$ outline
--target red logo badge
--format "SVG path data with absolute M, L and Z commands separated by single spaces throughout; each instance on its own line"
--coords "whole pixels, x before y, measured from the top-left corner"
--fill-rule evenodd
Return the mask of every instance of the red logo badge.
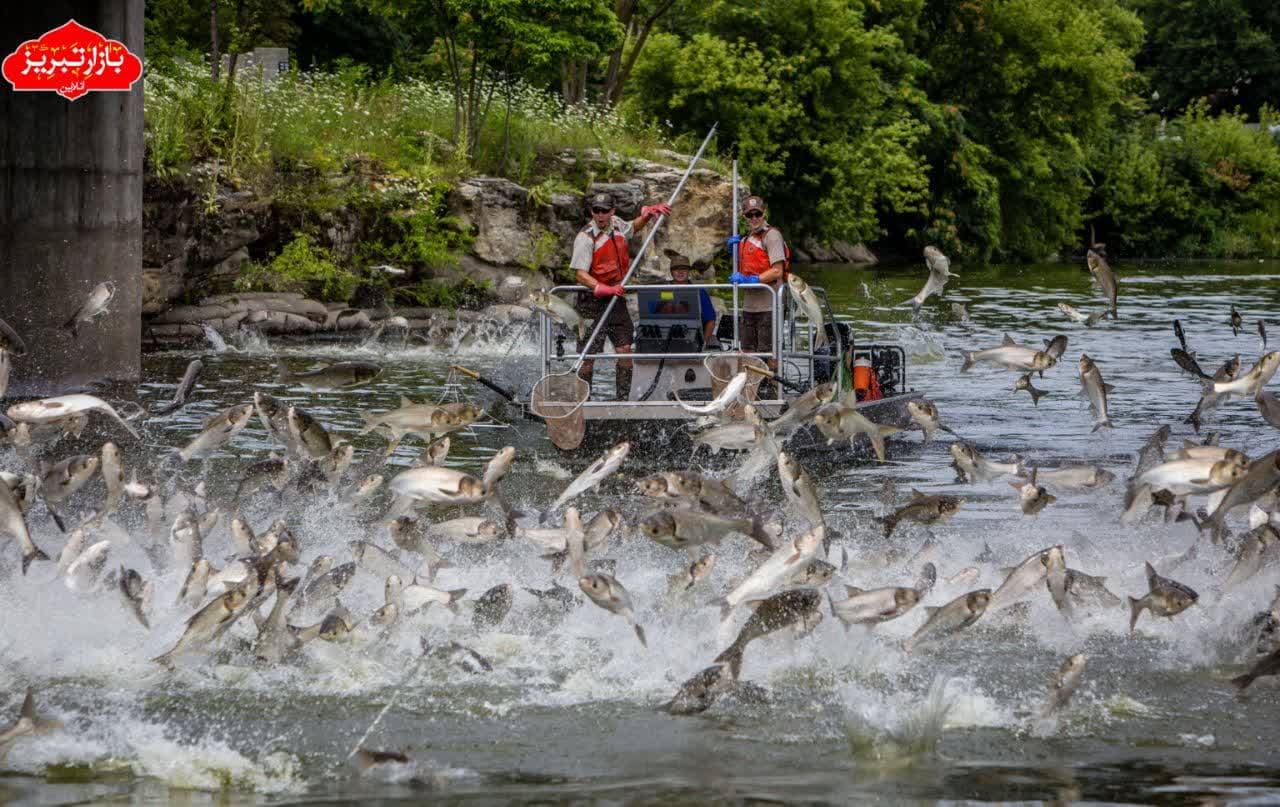
M 38 39 L 24 42 L 15 51 L 4 58 L 0 72 L 16 91 L 52 91 L 69 100 L 75 100 L 91 91 L 129 91 L 142 74 L 142 62 L 119 41 L 107 39 L 101 34 L 71 20 L 63 25 L 47 32 Z

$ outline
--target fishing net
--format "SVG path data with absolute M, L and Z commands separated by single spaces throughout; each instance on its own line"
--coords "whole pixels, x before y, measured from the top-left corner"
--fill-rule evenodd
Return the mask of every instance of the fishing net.
M 581 443 L 585 434 L 585 413 L 581 407 L 589 395 L 590 385 L 574 372 L 545 376 L 535 384 L 531 392 L 530 411 L 544 420 L 551 440 L 561 450 L 575 450 Z
M 738 374 L 745 371 L 749 365 L 767 371 L 767 366 L 761 358 L 735 353 L 721 353 L 709 356 L 704 360 L 704 364 L 712 380 L 712 398 L 718 397 L 730 381 Z M 746 385 L 739 399 L 726 409 L 726 416 L 736 420 L 745 417 L 745 402 L 755 401 L 762 377 L 759 373 L 748 372 Z

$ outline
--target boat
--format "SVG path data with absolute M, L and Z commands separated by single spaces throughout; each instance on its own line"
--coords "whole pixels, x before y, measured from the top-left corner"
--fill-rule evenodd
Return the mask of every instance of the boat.
M 598 353 L 587 356 L 595 363 L 594 388 L 580 407 L 586 424 L 586 442 L 593 446 L 639 433 L 646 437 L 645 443 L 665 444 L 666 437 L 687 432 L 699 416 L 680 405 L 711 401 L 738 368 L 751 364 L 764 369 L 766 362 L 777 367 L 777 384 L 765 380 L 763 397 L 757 397 L 757 384 L 750 384 L 745 395 L 767 421 L 782 416 L 799 396 L 815 386 L 829 382 L 846 393 L 853 386 L 853 366 L 869 369 L 857 375 L 875 380 L 857 392 L 856 410 L 874 422 L 906 428 L 911 423 L 906 403 L 923 397 L 908 385 L 906 351 L 899 345 L 886 343 L 860 344 L 848 324 L 835 320 L 824 288 L 813 286 L 824 310 L 826 344 L 816 345 L 816 331 L 783 287 L 755 286 L 772 294 L 774 328 L 769 351 L 749 353 L 738 350 L 739 287 L 728 283 L 628 285 L 626 298 L 635 326 L 632 354 Z M 538 336 L 543 377 L 571 372 L 580 358 L 574 333 L 541 310 Z M 699 301 L 701 289 L 724 302 L 712 344 L 704 344 Z M 610 365 L 622 358 L 632 359 L 634 369 L 628 396 L 617 400 Z M 584 286 L 562 284 L 549 291 L 571 303 Z M 808 437 L 796 441 L 808 445 L 826 444 L 810 423 Z M 529 413 L 531 400 L 517 400 Z

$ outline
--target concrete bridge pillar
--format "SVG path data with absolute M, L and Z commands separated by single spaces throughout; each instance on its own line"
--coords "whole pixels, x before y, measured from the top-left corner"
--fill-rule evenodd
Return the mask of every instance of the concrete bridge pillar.
M 138 380 L 141 362 L 140 318 L 142 253 L 143 119 L 142 81 L 136 82 L 130 92 L 91 92 L 72 102 L 49 92 L 17 92 L 0 79 L 0 316 L 24 338 L 28 355 L 13 358 L 9 396 L 49 396 L 81 388 L 100 380 Z M 125 45 L 135 54 L 142 57 L 144 0 L 42 0 L 6 3 L 0 34 L 0 57 L 71 19 Z M 117 289 L 108 314 L 80 329 L 78 339 L 61 328 L 100 281 L 113 280 Z

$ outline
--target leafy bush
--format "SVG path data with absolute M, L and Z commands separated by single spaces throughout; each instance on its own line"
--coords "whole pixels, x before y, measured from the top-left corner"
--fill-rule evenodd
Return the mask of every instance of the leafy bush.
M 312 246 L 310 236 L 303 234 L 298 236 L 265 266 L 251 262 L 243 265 L 235 284 L 238 289 L 299 292 L 324 301 L 347 301 L 362 280 L 358 274 L 338 266 L 327 249 Z
M 1277 255 L 1280 238 L 1280 147 L 1266 132 L 1248 128 L 1242 115 L 1210 116 L 1204 104 L 1193 104 L 1182 116 L 1166 124 L 1150 118 L 1113 141 L 1096 158 L 1100 180 L 1097 196 L 1099 209 L 1115 230 L 1106 237 L 1127 252 L 1151 256 L 1204 257 L 1217 256 L 1244 257 Z

